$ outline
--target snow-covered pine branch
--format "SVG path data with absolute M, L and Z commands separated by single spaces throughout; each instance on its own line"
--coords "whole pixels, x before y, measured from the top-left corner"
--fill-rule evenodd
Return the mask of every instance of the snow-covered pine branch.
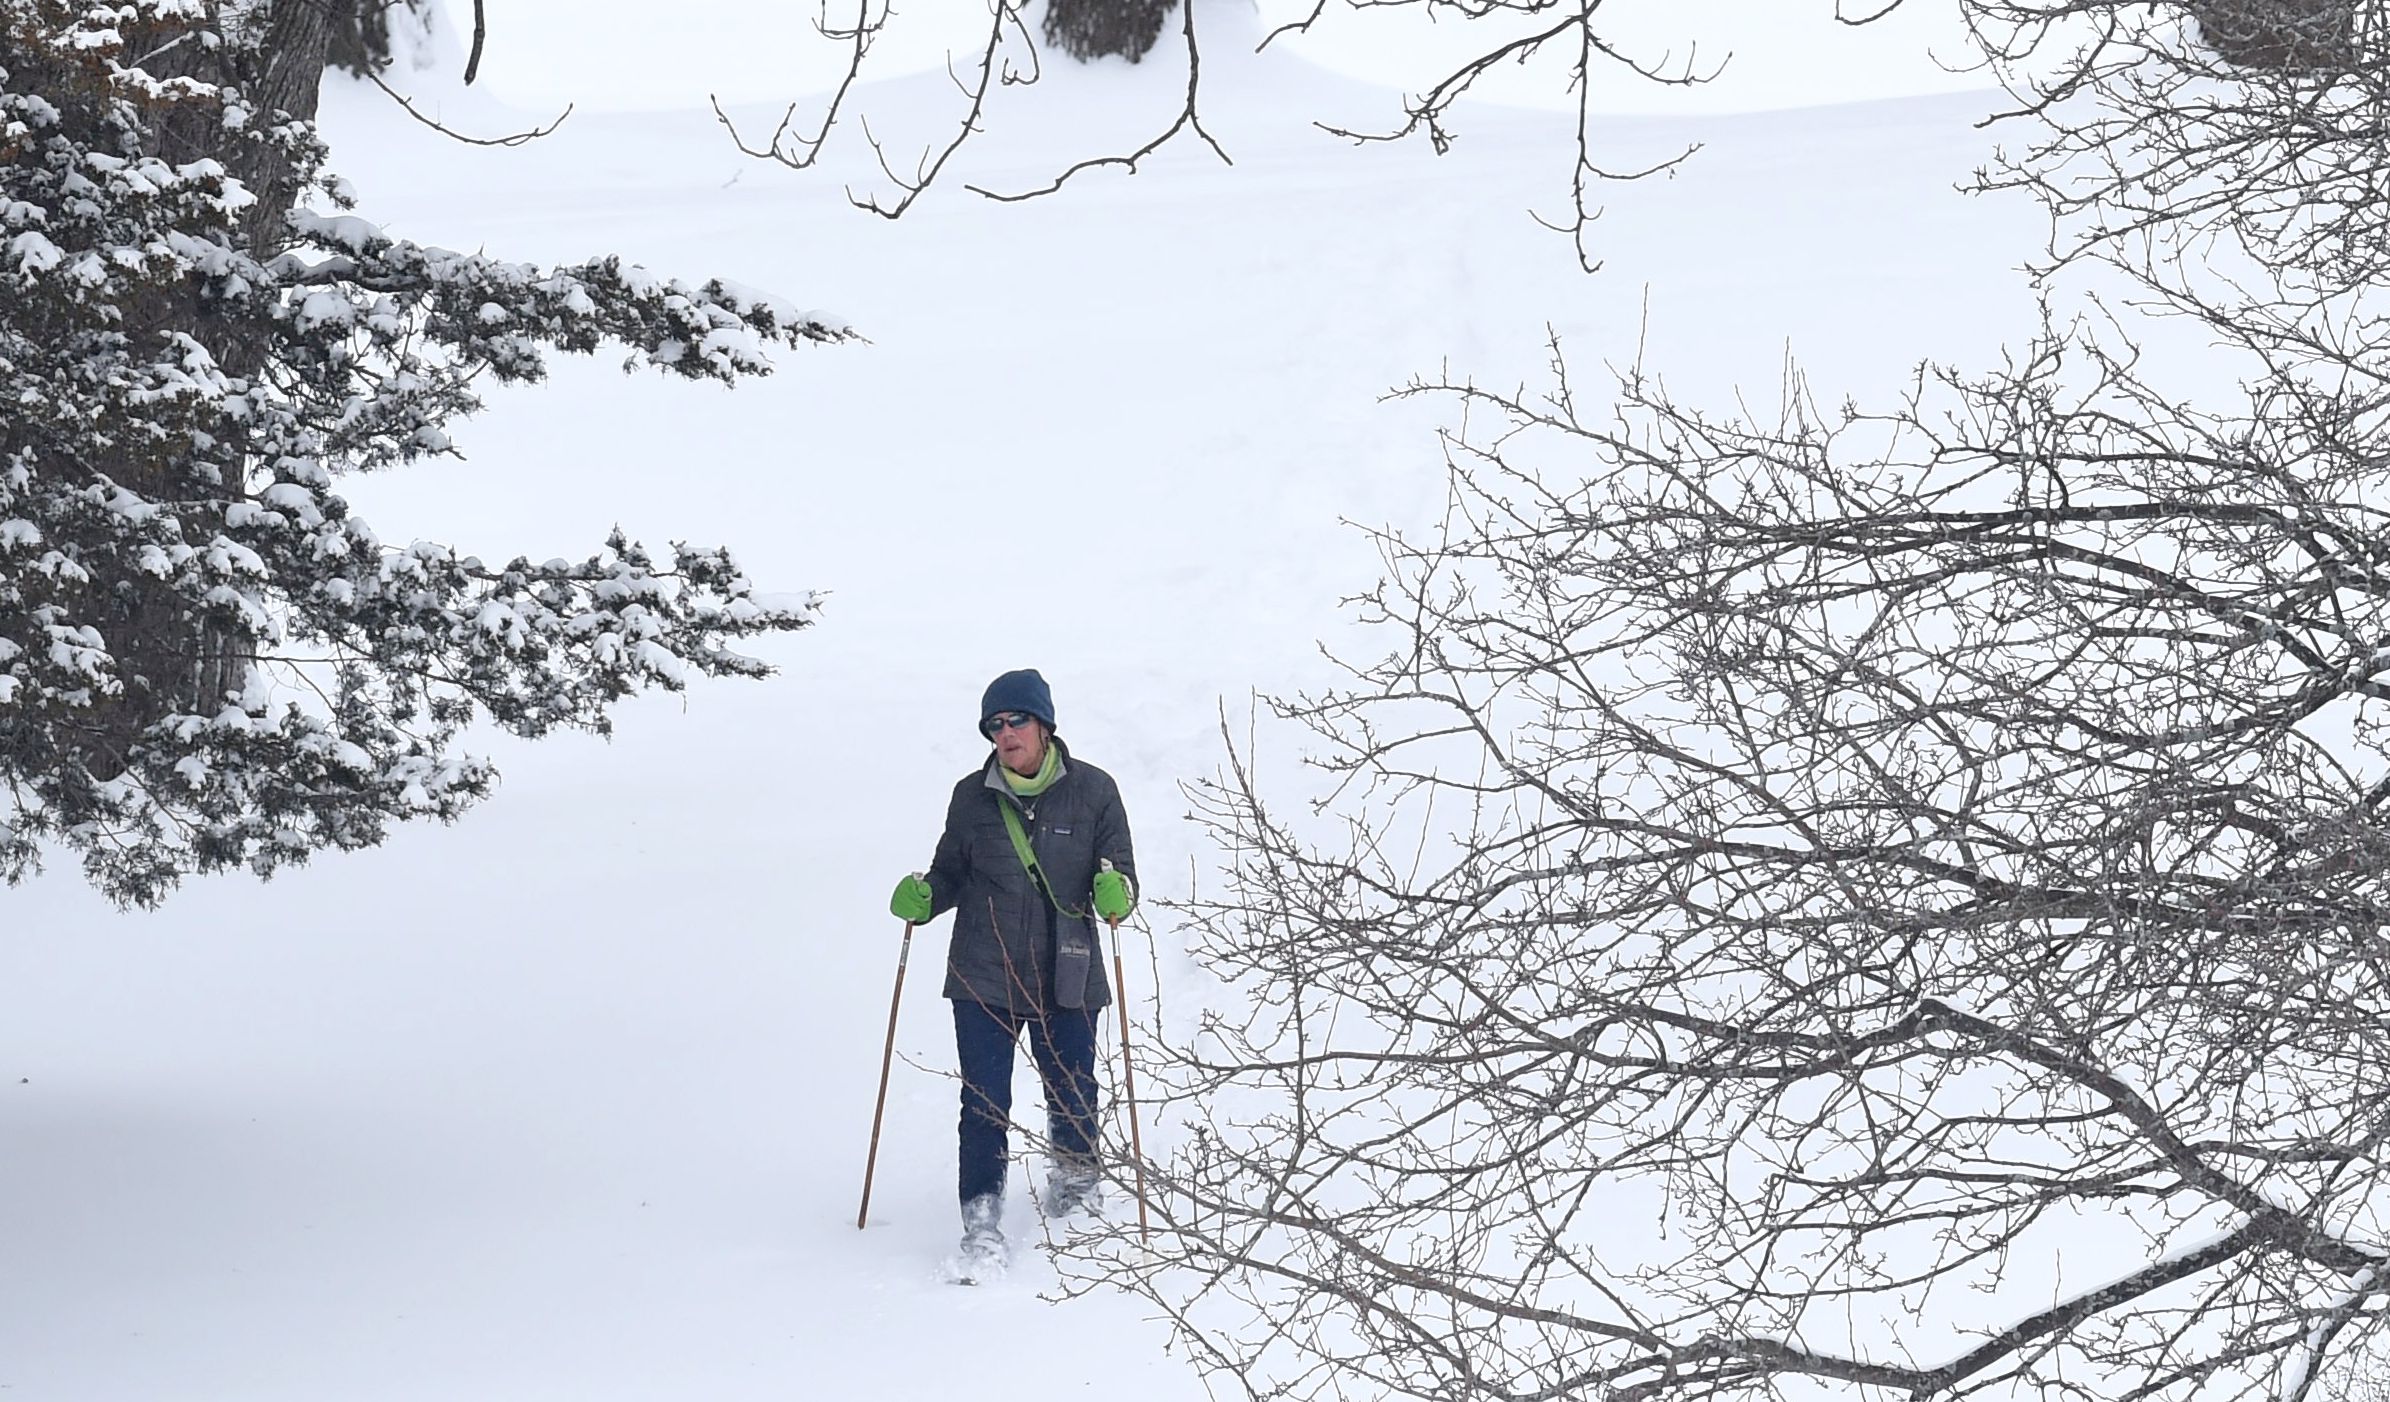
M 459 729 L 479 715 L 526 736 L 563 726 L 605 731 L 611 704 L 646 687 L 681 688 L 692 675 L 764 675 L 739 642 L 812 622 L 813 599 L 760 595 L 727 551 L 681 544 L 660 561 L 619 530 L 585 560 L 489 566 L 438 544 L 386 547 L 335 491 L 340 476 L 452 453 L 447 425 L 478 408 L 475 382 L 539 380 L 549 353 L 622 345 L 631 365 L 726 382 L 768 372 L 768 348 L 851 338 L 838 320 L 716 280 L 692 287 L 606 257 L 550 269 L 397 241 L 353 214 L 312 122 L 328 27 L 320 5 L 169 0 L 109 5 L 0 0 L 0 517 L 0 875 L 21 878 L 49 842 L 80 854 L 93 881 L 120 902 L 155 903 L 184 876 L 241 865 L 263 874 L 324 848 L 368 847 L 406 817 L 453 818 L 491 786 L 490 766 L 455 751 Z

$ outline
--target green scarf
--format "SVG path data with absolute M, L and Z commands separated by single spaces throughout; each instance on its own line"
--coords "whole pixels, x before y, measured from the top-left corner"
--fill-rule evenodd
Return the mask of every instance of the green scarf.
M 998 759 L 998 767 L 1011 792 L 1020 798 L 1034 798 L 1046 791 L 1059 777 L 1061 767 L 1058 748 L 1049 739 L 1040 769 L 1035 776 L 1024 778 Z

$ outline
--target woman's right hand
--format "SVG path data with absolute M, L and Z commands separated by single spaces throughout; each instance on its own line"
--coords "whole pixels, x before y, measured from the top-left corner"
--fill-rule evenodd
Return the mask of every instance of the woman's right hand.
M 890 900 L 891 914 L 909 924 L 923 924 L 931 918 L 933 899 L 932 889 L 921 873 L 910 873 L 898 882 Z

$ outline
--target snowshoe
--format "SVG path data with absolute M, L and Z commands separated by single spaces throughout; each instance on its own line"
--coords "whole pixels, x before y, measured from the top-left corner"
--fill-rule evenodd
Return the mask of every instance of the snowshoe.
M 1093 1159 L 1074 1156 L 1057 1157 L 1052 1161 L 1046 1177 L 1041 1205 L 1048 1220 L 1060 1220 L 1077 1216 L 1100 1217 L 1103 1203 L 1101 1179 Z
M 958 1255 L 953 1263 L 953 1276 L 957 1284 L 975 1285 L 1000 1281 L 1008 1269 L 1007 1243 L 999 1225 L 1002 1204 L 998 1198 L 988 1197 L 973 1200 L 963 1205 L 964 1231 Z

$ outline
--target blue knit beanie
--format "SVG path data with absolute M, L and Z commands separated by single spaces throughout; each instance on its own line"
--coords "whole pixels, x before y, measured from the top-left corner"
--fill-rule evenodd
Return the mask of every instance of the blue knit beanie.
M 991 716 L 1004 712 L 1024 712 L 1039 718 L 1051 730 L 1056 727 L 1055 712 L 1049 685 L 1036 669 L 1021 669 L 1004 673 L 991 682 L 985 691 L 980 709 L 980 720 L 982 724 Z

